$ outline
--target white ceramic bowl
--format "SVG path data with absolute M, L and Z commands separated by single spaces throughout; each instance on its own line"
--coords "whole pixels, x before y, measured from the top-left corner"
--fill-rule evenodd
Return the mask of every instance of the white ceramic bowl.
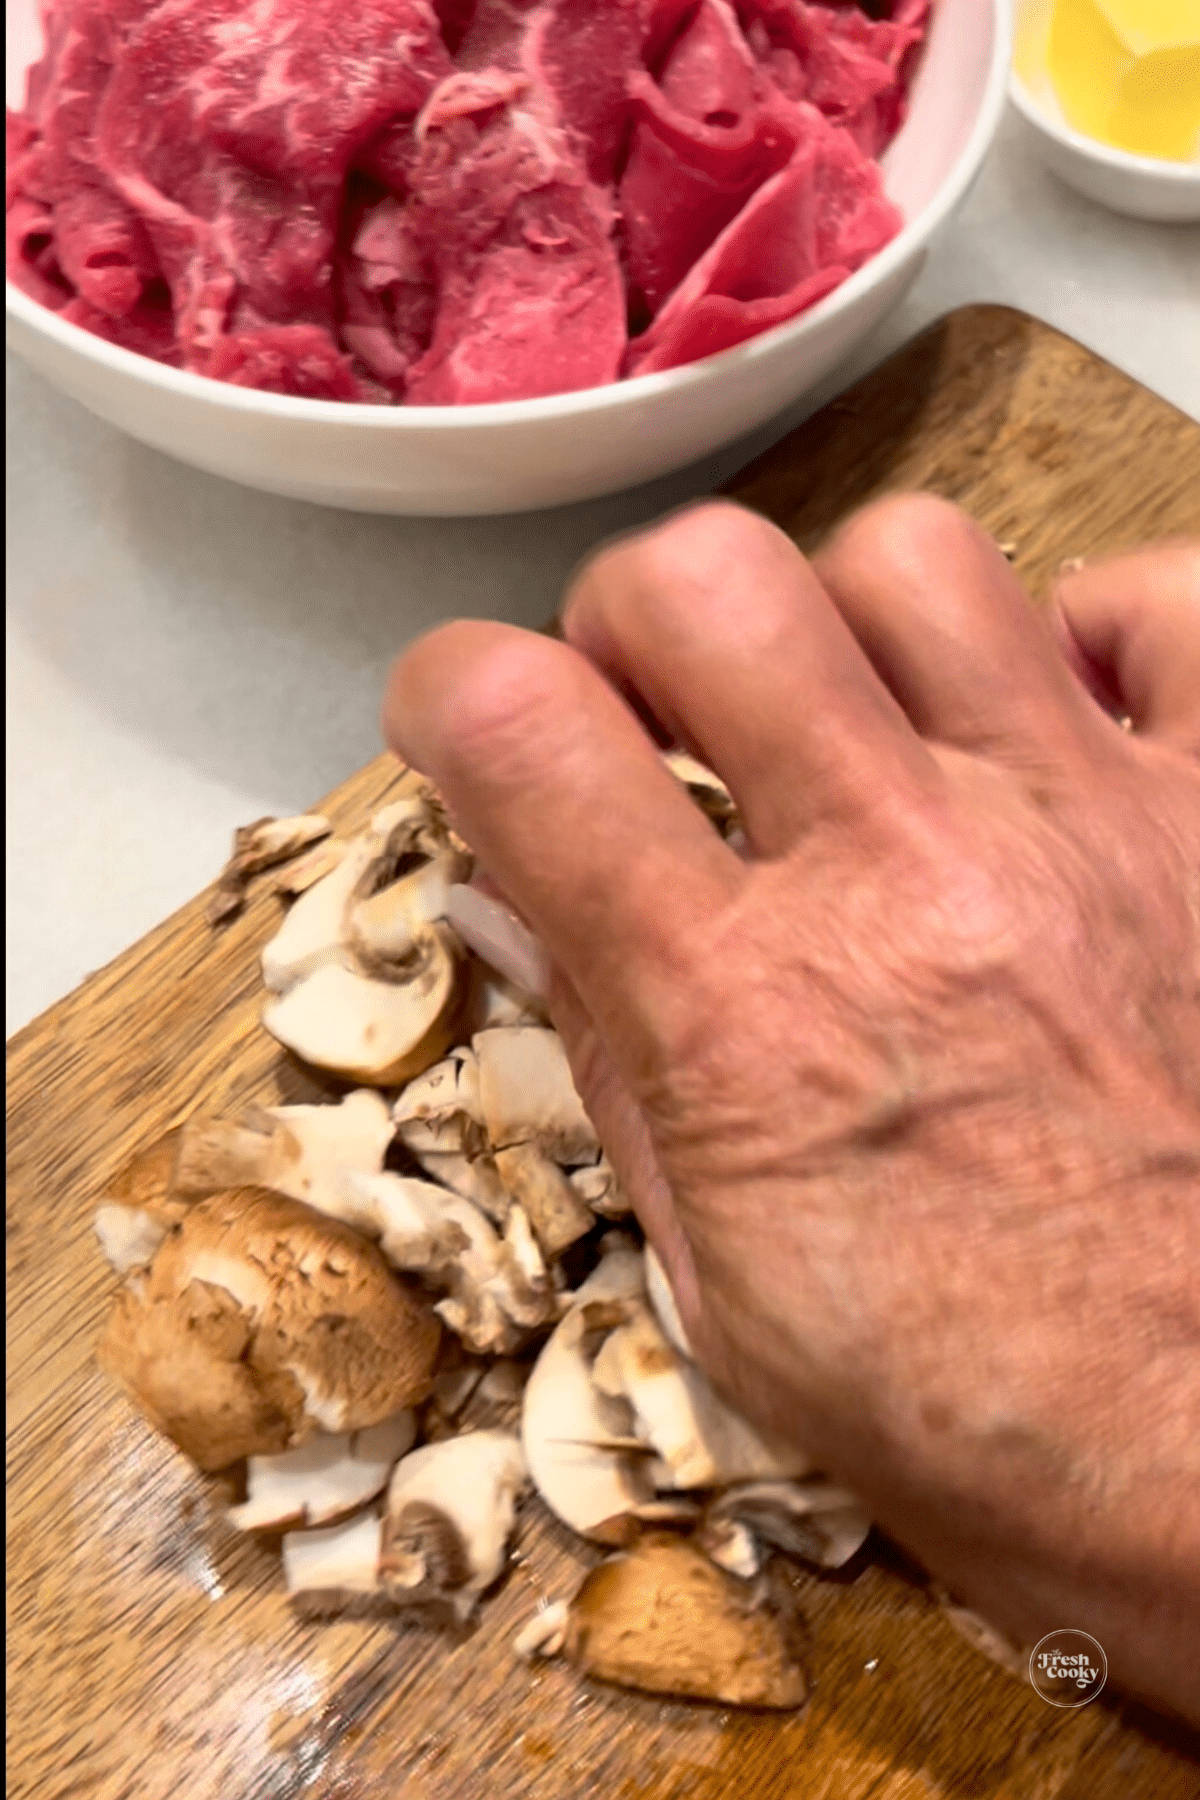
M 1010 85 L 1011 100 L 1035 140 L 1043 161 L 1053 174 L 1086 197 L 1122 214 L 1162 222 L 1192 222 L 1200 220 L 1200 163 L 1178 163 L 1135 155 L 1106 145 L 1074 131 L 1067 122 L 1048 77 L 1034 83 L 1013 70 Z M 1043 0 L 1018 0 L 1018 15 L 1023 26 L 1031 24 L 1044 31 L 1048 25 Z
M 716 449 L 760 424 L 814 386 L 901 299 L 921 266 L 929 242 L 966 195 L 995 133 L 1004 103 L 1011 52 L 1009 0 L 937 0 L 930 35 L 914 84 L 909 118 L 884 157 L 886 188 L 907 221 L 898 238 L 805 316 L 701 363 L 583 392 L 526 401 L 455 407 L 376 407 L 269 395 L 177 371 L 113 346 L 64 321 L 7 284 L 8 342 L 47 379 L 110 423 L 189 464 L 269 492 L 356 510 L 405 514 L 475 514 L 522 510 L 588 498 L 660 476 Z M 22 71 L 36 51 L 31 0 L 9 0 L 9 67 Z

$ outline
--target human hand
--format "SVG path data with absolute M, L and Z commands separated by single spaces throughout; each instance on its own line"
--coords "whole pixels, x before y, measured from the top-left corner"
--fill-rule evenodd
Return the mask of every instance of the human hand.
M 1200 1708 L 1200 911 L 1200 549 L 1171 546 L 1062 578 L 1051 623 L 1033 610 L 995 546 L 950 506 L 916 496 L 884 502 L 849 522 L 813 566 L 764 521 L 724 504 L 698 508 L 599 553 L 568 595 L 562 644 L 491 624 L 446 626 L 407 652 L 394 671 L 385 716 L 394 747 L 435 780 L 487 869 L 545 943 L 556 967 L 551 1005 L 585 1100 L 670 1278 L 697 1356 L 747 1413 L 803 1444 L 958 1594 L 1023 1642 L 1068 1623 L 1095 1633 L 1115 1677 L 1186 1713 Z M 749 855 L 739 860 L 683 796 L 624 696 L 726 779 L 744 817 Z M 1125 731 L 1093 696 L 1133 715 Z

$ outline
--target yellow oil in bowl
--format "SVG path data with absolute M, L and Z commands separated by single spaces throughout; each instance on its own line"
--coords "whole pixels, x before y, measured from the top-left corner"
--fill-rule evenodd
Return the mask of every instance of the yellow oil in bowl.
M 1035 93 L 1049 85 L 1067 124 L 1082 134 L 1136 155 L 1187 163 L 1200 157 L 1200 0 L 1036 0 L 1023 10 L 1017 38 L 1016 68 L 1026 86 Z

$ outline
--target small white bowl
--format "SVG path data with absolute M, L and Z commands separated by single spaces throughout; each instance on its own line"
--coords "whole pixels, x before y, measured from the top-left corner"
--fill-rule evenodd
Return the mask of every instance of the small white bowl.
M 1161 222 L 1194 222 L 1200 220 L 1200 162 L 1182 163 L 1135 155 L 1109 146 L 1074 131 L 1066 121 L 1048 78 L 1034 92 L 1014 69 L 1010 82 L 1010 95 L 1014 105 L 1037 142 L 1043 160 L 1052 173 L 1086 197 L 1121 214 Z
M 931 32 L 913 86 L 908 120 L 883 158 L 885 187 L 907 221 L 895 239 L 823 301 L 800 318 L 703 362 L 578 393 L 490 405 L 394 408 L 298 399 L 239 388 L 170 368 L 105 342 L 59 317 L 7 284 L 8 342 L 41 374 L 94 412 L 141 441 L 194 466 L 268 492 L 355 510 L 402 514 L 484 514 L 544 507 L 592 497 L 655 478 L 714 451 L 758 426 L 812 388 L 870 331 L 913 283 L 933 236 L 961 204 L 984 159 L 1003 111 L 1011 54 L 1010 0 L 936 0 Z M 9 56 L 20 74 L 37 52 L 31 0 L 9 0 Z

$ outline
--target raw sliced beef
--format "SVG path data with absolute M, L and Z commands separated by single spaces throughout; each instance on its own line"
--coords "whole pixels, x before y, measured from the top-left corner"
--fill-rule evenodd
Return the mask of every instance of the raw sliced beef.
M 635 123 L 628 162 L 619 189 L 632 308 L 653 316 L 667 296 L 758 187 L 788 161 L 799 133 L 795 112 L 758 68 L 726 0 L 705 0 L 669 52 L 658 86 L 641 72 L 628 78 Z
M 846 134 L 831 126 L 813 107 L 800 109 L 804 134 L 785 170 L 767 180 L 674 292 L 650 328 L 630 345 L 627 373 L 650 373 L 717 352 L 795 316 L 829 291 L 892 237 L 901 223 L 897 211 L 883 195 L 876 165 L 866 160 Z
M 220 380 L 286 394 L 378 404 L 472 404 L 567 392 L 712 354 L 796 314 L 842 280 L 899 228 L 872 162 L 898 128 L 930 0 L 892 0 L 888 18 L 872 18 L 853 0 L 42 0 L 45 53 L 28 74 L 25 110 L 8 118 L 7 261 L 10 278 L 42 305 L 114 344 Z

